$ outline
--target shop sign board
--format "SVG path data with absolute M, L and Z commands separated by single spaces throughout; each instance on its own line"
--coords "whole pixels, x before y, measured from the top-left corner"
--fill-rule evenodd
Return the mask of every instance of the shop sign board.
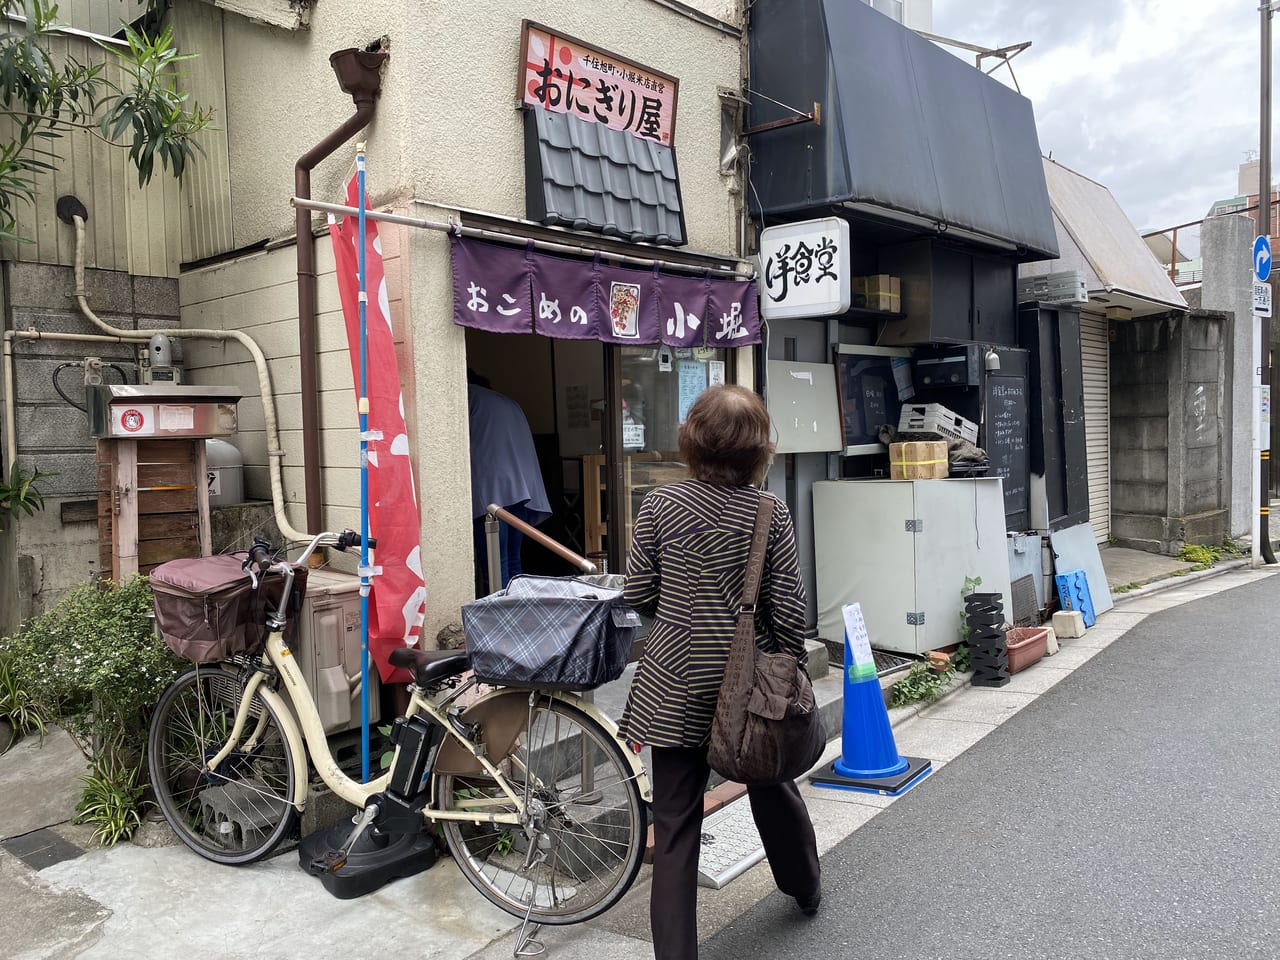
M 526 19 L 522 24 L 519 103 L 570 115 L 667 146 L 673 146 L 678 92 L 678 79 Z
M 632 269 L 536 252 L 531 248 L 450 236 L 453 281 L 453 314 L 456 325 L 497 333 L 536 334 L 557 339 L 591 340 L 624 345 L 660 344 L 685 350 L 735 348 L 760 344 L 761 336 L 756 281 L 671 273 L 658 269 Z
M 765 319 L 823 316 L 844 313 L 851 305 L 851 289 L 848 222 L 839 218 L 824 218 L 765 228 L 760 237 L 761 314 Z

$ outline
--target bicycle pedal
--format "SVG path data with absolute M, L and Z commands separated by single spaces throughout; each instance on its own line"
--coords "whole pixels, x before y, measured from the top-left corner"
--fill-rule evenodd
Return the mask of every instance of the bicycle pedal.
M 328 857 L 325 858 L 325 872 L 330 873 L 335 873 L 342 869 L 348 863 L 346 854 L 339 854 L 338 856 Z

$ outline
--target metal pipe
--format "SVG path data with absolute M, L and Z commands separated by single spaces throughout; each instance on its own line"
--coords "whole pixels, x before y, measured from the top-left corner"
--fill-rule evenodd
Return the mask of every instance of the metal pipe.
M 1271 105 L 1272 44 L 1271 29 L 1272 4 L 1265 1 L 1260 8 L 1261 18 L 1260 125 L 1258 234 L 1270 238 L 1272 198 L 1271 179 Z M 1259 437 L 1260 459 L 1259 464 L 1260 482 L 1259 511 L 1259 548 L 1262 559 L 1268 564 L 1276 563 L 1269 532 L 1270 478 L 1270 444 Z M 1268 316 L 1261 316 L 1260 321 L 1260 382 L 1263 393 L 1269 389 L 1271 360 L 1270 321 Z
M 263 403 L 268 462 L 274 517 L 282 535 L 290 541 L 309 540 L 311 535 L 299 531 L 289 523 L 284 506 L 284 491 L 279 460 L 284 455 L 280 445 L 274 398 L 266 359 L 256 342 L 240 330 L 191 329 L 129 330 L 110 326 L 95 314 L 88 304 L 84 282 L 84 218 L 77 213 L 72 219 L 76 232 L 74 267 L 75 290 L 74 296 L 81 312 L 91 323 L 109 335 L 113 341 L 138 342 L 149 340 L 154 334 L 163 334 L 171 337 L 225 340 L 235 340 L 247 350 L 254 362 Z M 41 334 L 35 338 L 60 339 L 64 336 L 76 339 L 85 339 L 77 335 Z M 26 336 L 32 332 L 20 334 Z
M 16 394 L 13 366 L 12 331 L 5 331 L 3 338 L 3 384 L 5 411 L 5 458 L 3 479 L 7 480 L 11 474 L 17 459 L 16 426 L 16 414 L 15 410 Z
M 522 534 L 568 562 L 585 573 L 592 574 L 597 573 L 597 567 L 593 562 L 577 554 L 503 508 L 495 504 L 489 504 L 486 509 L 487 513 L 487 522 L 495 518 L 506 523 L 522 533 Z M 495 589 L 491 582 L 490 586 L 491 592 Z
M 730 267 L 696 265 L 653 258 L 644 258 L 547 240 L 532 239 L 533 247 L 550 252 L 580 255 L 599 252 L 603 257 L 648 268 L 657 267 L 699 274 L 720 272 L 736 279 L 750 279 L 755 277 L 754 271 L 745 275 Z M 482 228 L 462 225 L 455 222 L 431 220 L 386 212 L 366 211 L 366 218 L 378 221 L 506 243 L 523 247 L 530 243 L 530 237 Z M 359 211 L 355 207 L 294 196 L 290 201 L 295 207 L 343 216 L 357 216 Z
M 300 383 L 303 429 L 304 491 L 308 529 L 322 529 L 322 481 L 320 453 L 318 379 L 318 340 L 316 326 L 316 284 L 314 242 L 309 209 L 298 205 L 295 218 L 297 262 L 298 334 L 300 357 Z M 298 198 L 310 199 L 311 170 L 367 125 L 373 118 L 380 86 L 380 70 L 387 57 L 384 51 L 371 52 L 349 49 L 336 52 L 329 57 L 341 87 L 352 96 L 356 109 L 352 116 L 299 158 L 295 165 L 295 193 Z

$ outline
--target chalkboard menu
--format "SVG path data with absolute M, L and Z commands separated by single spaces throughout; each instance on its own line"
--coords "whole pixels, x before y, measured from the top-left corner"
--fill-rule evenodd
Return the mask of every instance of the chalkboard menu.
M 989 475 L 1003 478 L 1005 513 L 1010 529 L 1026 528 L 1029 505 L 1029 462 L 1028 451 L 1029 417 L 1027 405 L 1027 384 L 1024 376 L 991 375 L 987 377 L 985 389 L 985 447 L 990 463 Z

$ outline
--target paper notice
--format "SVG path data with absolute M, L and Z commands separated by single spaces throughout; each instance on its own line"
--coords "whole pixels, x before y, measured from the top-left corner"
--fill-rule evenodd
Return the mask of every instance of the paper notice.
M 868 676 L 875 677 L 875 664 L 868 633 L 859 603 L 844 604 L 842 610 L 845 627 L 845 666 L 851 679 L 860 679 Z

